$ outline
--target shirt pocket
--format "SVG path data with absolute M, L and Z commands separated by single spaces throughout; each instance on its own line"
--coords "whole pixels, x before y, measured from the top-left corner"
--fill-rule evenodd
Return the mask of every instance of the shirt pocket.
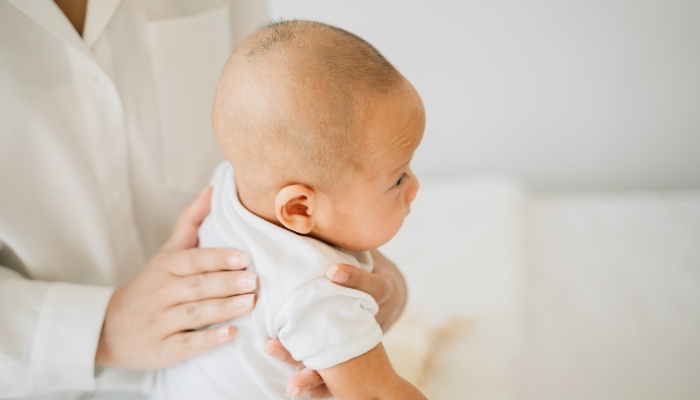
M 211 106 L 220 72 L 232 49 L 228 3 L 194 14 L 181 17 L 149 21 L 147 28 L 148 45 L 153 71 L 163 154 L 163 171 L 164 183 L 168 189 L 179 192 L 197 192 L 206 185 L 213 170 L 222 157 L 214 139 L 211 127 Z

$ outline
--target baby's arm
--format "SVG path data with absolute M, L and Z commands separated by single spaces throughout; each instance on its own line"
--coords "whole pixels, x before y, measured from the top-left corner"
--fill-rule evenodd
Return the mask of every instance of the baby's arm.
M 405 400 L 426 398 L 420 391 L 398 375 L 391 365 L 383 345 L 379 343 L 376 347 L 362 355 L 330 368 L 318 371 L 325 383 L 336 398 L 340 400 L 357 399 L 367 400 L 372 399 L 382 400 L 387 399 L 398 399 Z

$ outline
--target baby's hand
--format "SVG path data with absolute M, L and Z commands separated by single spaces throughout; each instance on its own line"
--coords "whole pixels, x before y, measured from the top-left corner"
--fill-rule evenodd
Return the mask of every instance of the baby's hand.
M 286 395 L 288 397 L 298 396 L 302 394 L 308 397 L 315 398 L 323 398 L 332 397 L 332 393 L 328 389 L 323 380 L 317 371 L 304 367 L 302 363 L 293 359 L 290 354 L 277 339 L 272 339 L 265 343 L 265 351 L 272 356 L 291 365 L 303 367 L 300 371 L 294 374 L 287 384 Z

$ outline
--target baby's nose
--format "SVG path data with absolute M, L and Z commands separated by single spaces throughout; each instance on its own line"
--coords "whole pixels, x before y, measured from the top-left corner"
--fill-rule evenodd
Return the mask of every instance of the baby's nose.
M 411 186 L 407 192 L 407 201 L 410 205 L 415 199 L 420 186 L 419 181 L 414 175 L 414 179 L 411 180 Z

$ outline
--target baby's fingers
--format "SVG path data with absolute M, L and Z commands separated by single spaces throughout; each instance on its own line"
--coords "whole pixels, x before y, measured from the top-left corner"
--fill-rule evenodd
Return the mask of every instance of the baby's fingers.
M 325 384 L 321 384 L 315 387 L 314 387 L 307 391 L 300 393 L 303 395 L 312 398 L 325 398 L 332 397 L 333 395 Z
M 301 366 L 303 364 L 293 359 L 291 355 L 281 343 L 278 339 L 271 339 L 266 342 L 264 349 L 266 353 L 273 357 L 285 362 L 291 365 L 297 366 Z
M 287 385 L 286 392 L 286 397 L 293 397 L 302 394 L 317 398 L 322 397 L 330 397 L 331 395 L 326 386 L 321 376 L 315 371 L 308 368 L 304 368 L 292 376 Z
M 331 393 L 326 386 L 321 376 L 315 371 L 308 368 L 304 368 L 292 376 L 287 384 L 286 393 L 287 398 L 303 394 L 312 398 L 324 398 L 331 397 Z M 282 361 L 295 366 L 303 366 L 303 364 L 293 359 L 291 355 L 277 339 L 271 339 L 266 342 L 265 347 L 266 353 Z

